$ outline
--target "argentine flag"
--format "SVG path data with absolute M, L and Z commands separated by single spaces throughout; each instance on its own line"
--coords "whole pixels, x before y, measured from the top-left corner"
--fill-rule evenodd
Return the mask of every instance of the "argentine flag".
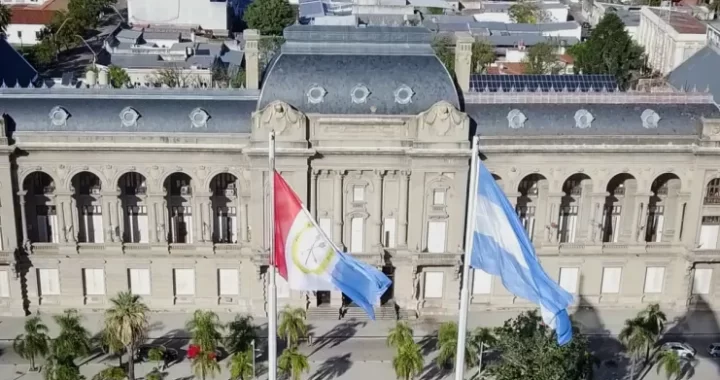
M 473 241 L 470 265 L 474 268 L 480 269 L 492 275 L 500 276 L 503 284 L 514 295 L 528 300 L 540 306 L 542 316 L 545 324 L 556 330 L 559 345 L 567 344 L 572 338 L 572 326 L 566 309 L 573 302 L 573 297 L 546 274 L 537 258 L 532 244 L 521 224 L 514 209 L 491 174 L 483 164 L 479 162 L 478 184 L 474 214 L 474 222 Z

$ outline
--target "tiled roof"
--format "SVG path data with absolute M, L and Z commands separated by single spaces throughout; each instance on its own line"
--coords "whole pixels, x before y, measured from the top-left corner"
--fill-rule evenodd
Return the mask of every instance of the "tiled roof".
M 11 24 L 32 25 L 46 25 L 50 23 L 55 15 L 55 11 L 38 9 L 23 7 L 17 7 L 19 8 L 12 7 Z
M 705 34 L 707 26 L 691 15 L 683 12 L 671 11 L 653 8 L 650 8 L 651 11 L 670 25 L 677 33 L 684 34 Z

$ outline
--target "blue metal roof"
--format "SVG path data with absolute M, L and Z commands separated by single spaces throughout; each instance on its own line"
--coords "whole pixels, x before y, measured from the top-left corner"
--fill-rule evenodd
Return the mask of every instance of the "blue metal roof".
M 27 87 L 38 78 L 38 73 L 24 58 L 21 54 L 14 49 L 4 38 L 0 37 L 0 86 L 14 87 L 16 86 L 23 87 Z

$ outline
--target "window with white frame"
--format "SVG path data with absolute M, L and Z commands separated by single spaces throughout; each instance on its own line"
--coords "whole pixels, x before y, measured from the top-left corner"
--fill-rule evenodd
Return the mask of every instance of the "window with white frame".
M 427 249 L 429 253 L 444 253 L 446 250 L 446 233 L 447 225 L 446 221 L 431 221 L 428 223 L 427 240 Z
M 563 289 L 572 294 L 577 293 L 578 281 L 579 272 L 579 268 L 573 267 L 565 267 L 560 269 L 559 280 L 559 284 Z
M 444 278 L 444 272 L 436 271 L 431 271 L 429 272 L 425 272 L 424 279 L 424 298 L 443 298 Z
M 698 243 L 700 249 L 718 249 L 718 239 L 720 235 L 720 216 L 705 216 L 702 218 L 702 222 L 700 230 L 700 235 Z
M 85 290 L 85 295 L 105 295 L 105 280 L 104 269 L 100 269 L 84 268 L 83 271 L 84 286 Z
M 328 238 L 333 239 L 333 235 L 332 220 L 331 218 L 320 218 L 318 223 L 320 228 L 325 234 Z
M 446 191 L 441 189 L 437 189 L 433 191 L 433 205 L 438 206 L 440 206 L 445 205 L 446 201 Z
M 276 272 L 276 283 L 277 297 L 280 298 L 289 298 L 291 294 L 290 289 L 289 283 L 280 274 Z
M 383 225 L 383 243 L 386 248 L 396 248 L 396 218 L 385 218 Z
M 712 274 L 713 270 L 709 268 L 697 268 L 694 270 L 693 283 L 693 288 L 692 293 L 698 295 L 710 294 Z
M 174 276 L 175 296 L 191 296 L 195 294 L 195 273 L 194 269 L 183 268 L 181 269 L 174 269 Z
M 129 276 L 130 290 L 132 294 L 137 295 L 151 295 L 150 269 L 144 268 L 133 268 L 128 270 Z
M 239 295 L 239 273 L 238 269 L 230 268 L 223 268 L 218 270 L 219 288 L 219 294 L 222 296 L 234 296 Z
M 356 202 L 364 202 L 365 200 L 365 187 L 363 186 L 354 186 L 353 189 L 353 201 Z
M 56 295 L 60 295 L 59 273 L 59 269 L 38 269 L 38 277 L 40 292 L 40 296 Z
M 236 207 L 217 207 L 217 214 L 216 241 L 220 243 L 237 243 L 237 220 Z
M 9 272 L 5 270 L 1 271 L 0 272 L 0 298 L 9 298 L 10 296 L 9 274 Z
M 646 271 L 644 287 L 644 293 L 662 293 L 664 281 L 665 269 L 664 267 L 647 267 Z
M 622 272 L 622 268 L 618 267 L 607 267 L 603 269 L 603 273 L 601 289 L 601 293 L 606 294 L 616 294 L 620 292 L 620 288 Z
M 147 206 L 127 206 L 126 209 L 125 232 L 126 236 L 126 241 L 132 243 L 149 243 L 148 234 L 148 221 Z
M 350 251 L 358 253 L 363 252 L 364 246 L 364 218 L 360 217 L 356 217 L 351 219 L 351 238 Z
M 486 295 L 491 293 L 492 289 L 492 275 L 491 275 L 480 269 L 473 269 L 473 294 L 478 295 Z
M 102 206 L 98 205 L 86 205 L 82 207 L 82 213 L 80 222 L 81 224 L 81 229 L 79 238 L 84 242 L 91 243 L 100 243 L 104 242 L 104 236 L 102 220 Z

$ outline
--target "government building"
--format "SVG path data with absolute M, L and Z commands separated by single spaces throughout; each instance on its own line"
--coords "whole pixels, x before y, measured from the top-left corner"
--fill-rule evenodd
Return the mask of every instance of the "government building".
M 513 204 L 548 274 L 576 296 L 576 305 L 607 309 L 636 309 L 654 301 L 671 310 L 720 305 L 720 111 L 709 94 L 702 92 L 619 92 L 612 78 L 600 76 L 489 76 L 470 74 L 472 37 L 458 33 L 453 77 L 432 51 L 432 32 L 422 27 L 374 27 L 292 26 L 285 30 L 285 44 L 261 73 L 257 32 L 245 31 L 246 89 L 112 89 L 107 86 L 0 88 L 1 139 L 0 178 L 0 314 L 53 313 L 69 307 L 99 313 L 120 290 L 139 294 L 154 312 L 187 312 L 198 308 L 266 316 L 268 268 L 268 134 L 277 133 L 277 168 L 338 246 L 386 273 L 394 283 L 377 305 L 380 318 L 452 314 L 458 311 L 465 226 L 471 137 L 479 135 L 481 156 Z M 476 270 L 471 280 L 471 311 L 521 309 L 533 306 L 507 292 L 498 279 Z M 278 302 L 308 309 L 311 318 L 334 317 L 345 300 L 341 292 L 296 292 L 279 279 Z

